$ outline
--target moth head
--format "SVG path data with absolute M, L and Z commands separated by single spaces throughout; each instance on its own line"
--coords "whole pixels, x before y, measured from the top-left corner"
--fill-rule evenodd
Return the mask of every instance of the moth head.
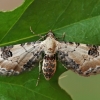
M 54 38 L 54 33 L 50 30 L 47 35 L 47 37 L 51 37 Z

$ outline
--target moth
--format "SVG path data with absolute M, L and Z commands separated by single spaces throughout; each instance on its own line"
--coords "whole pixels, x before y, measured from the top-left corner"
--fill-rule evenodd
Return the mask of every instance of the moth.
M 39 72 L 41 72 L 41 69 L 46 80 L 50 80 L 56 71 L 57 64 L 56 59 L 60 60 L 64 67 L 77 73 L 80 75 L 85 76 L 91 76 L 89 75 L 100 73 L 100 46 L 82 44 L 71 42 L 58 41 L 54 35 L 55 34 L 51 31 L 49 31 L 45 37 L 46 38 L 42 41 L 31 42 L 31 43 L 20 44 L 12 46 L 1 47 L 0 50 L 0 74 L 3 75 L 15 75 L 20 73 L 26 70 L 32 69 L 35 65 L 37 63 L 42 62 L 42 69 L 40 66 L 39 70 L 40 68 Z

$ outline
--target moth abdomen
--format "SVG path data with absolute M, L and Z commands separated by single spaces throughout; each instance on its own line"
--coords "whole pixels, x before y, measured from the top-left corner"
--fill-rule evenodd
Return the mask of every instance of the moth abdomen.
M 56 70 L 56 62 L 55 55 L 49 56 L 50 55 L 45 55 L 44 59 L 43 60 L 43 64 L 42 68 L 44 76 L 46 79 L 46 80 L 50 80 L 51 78 L 54 74 Z
M 50 73 L 54 72 L 54 69 L 52 68 L 44 68 L 43 70 L 45 71 L 43 72 Z

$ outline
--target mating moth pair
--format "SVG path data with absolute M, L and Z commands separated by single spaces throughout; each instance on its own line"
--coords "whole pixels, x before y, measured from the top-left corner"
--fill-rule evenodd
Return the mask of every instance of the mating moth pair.
M 45 40 L 41 41 L 34 42 L 11 46 L 1 47 L 0 54 L 0 74 L 3 75 L 13 75 L 18 74 L 24 71 L 25 70 L 30 69 L 35 66 L 36 63 L 42 61 L 42 68 L 40 68 L 38 69 L 42 69 L 43 74 L 46 80 L 49 80 L 54 74 L 56 70 L 56 55 L 61 62 L 64 66 L 64 67 L 77 73 L 84 76 L 88 76 L 92 74 L 95 74 L 100 73 L 100 47 L 98 46 L 91 46 L 83 44 L 68 42 L 63 42 L 57 41 L 53 33 L 51 31 L 45 36 Z M 39 70 L 40 71 L 41 73 L 41 70 Z

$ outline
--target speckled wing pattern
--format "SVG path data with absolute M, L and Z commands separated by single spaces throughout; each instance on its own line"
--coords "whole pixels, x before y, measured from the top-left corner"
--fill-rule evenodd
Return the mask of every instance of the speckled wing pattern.
M 100 73 L 100 47 L 98 46 L 93 45 L 93 46 L 83 44 L 79 44 L 70 42 L 68 43 L 61 43 L 61 46 L 58 51 L 58 57 L 60 61 L 61 59 L 62 64 L 68 69 L 72 70 L 77 73 L 84 76 L 91 76 L 89 75 Z
M 34 67 L 36 66 L 33 66 L 37 63 L 35 62 L 39 62 L 39 59 L 40 61 L 42 55 L 41 54 L 42 50 L 41 48 L 41 44 L 37 42 L 35 43 L 30 43 L 20 44 L 12 46 L 1 47 L 0 50 L 0 75 L 15 75 L 20 73 L 24 71 L 29 69 L 29 70 Z
M 46 62 L 44 63 L 43 64 L 42 68 L 43 72 L 45 70 L 44 74 L 49 75 L 48 73 L 51 73 L 51 71 L 54 71 L 55 73 L 56 69 L 56 62 L 55 53 L 58 57 L 58 58 L 64 66 L 64 67 L 77 73 L 84 76 L 91 76 L 89 75 L 100 73 L 100 47 L 98 46 L 92 45 L 88 45 L 76 43 L 69 42 L 65 43 L 66 42 L 60 42 L 55 39 L 52 33 L 49 33 L 47 38 L 48 39 L 40 42 L 34 42 L 22 44 L 20 44 L 12 46 L 1 47 L 0 50 L 0 75 L 15 75 L 20 73 L 26 70 L 29 70 L 36 66 L 34 65 L 41 60 Z M 46 65 L 50 63 L 50 66 L 46 66 Z M 50 74 L 51 76 L 47 76 L 49 77 L 49 80 L 51 77 L 52 75 Z M 44 52 L 44 57 L 42 57 L 42 55 Z M 49 42 L 49 45 L 46 43 Z M 54 60 L 55 64 L 53 62 Z M 52 66 L 53 63 L 54 66 Z

